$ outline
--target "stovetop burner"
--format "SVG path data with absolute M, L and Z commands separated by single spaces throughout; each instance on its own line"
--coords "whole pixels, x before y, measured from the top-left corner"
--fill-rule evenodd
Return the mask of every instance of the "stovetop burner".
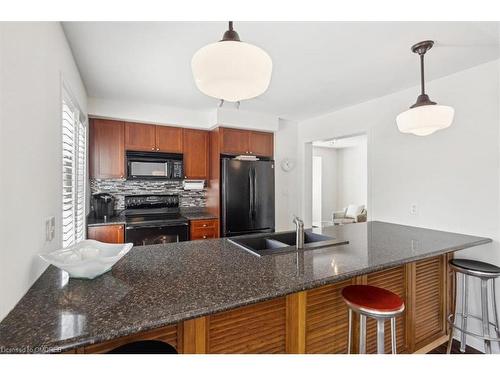
M 154 224 L 157 225 L 167 224 L 171 225 L 177 223 L 183 224 L 188 222 L 187 219 L 180 215 L 179 202 L 179 196 L 170 194 L 156 194 L 154 195 L 135 195 L 125 196 L 125 215 L 127 224 L 132 224 L 136 225 L 141 224 L 150 226 Z

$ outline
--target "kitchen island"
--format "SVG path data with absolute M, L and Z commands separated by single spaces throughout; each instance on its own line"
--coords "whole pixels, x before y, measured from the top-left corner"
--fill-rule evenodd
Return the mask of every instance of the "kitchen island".
M 414 352 L 446 336 L 446 316 L 451 308 L 451 279 L 447 261 L 455 251 L 488 243 L 491 239 L 380 222 L 368 222 L 341 226 L 318 228 L 313 231 L 349 242 L 343 245 L 258 257 L 224 239 L 218 239 L 139 247 L 135 247 L 109 272 L 93 280 L 68 279 L 67 274 L 52 266 L 45 271 L 0 325 L 0 348 L 2 352 L 61 352 L 92 353 L 105 352 L 123 343 L 145 338 L 162 340 L 169 343 L 182 353 L 344 353 L 347 348 L 347 311 L 339 292 L 345 285 L 366 283 L 390 289 L 405 298 L 406 312 L 398 318 L 398 352 Z M 368 323 L 367 351 L 375 350 L 375 331 L 373 322 Z

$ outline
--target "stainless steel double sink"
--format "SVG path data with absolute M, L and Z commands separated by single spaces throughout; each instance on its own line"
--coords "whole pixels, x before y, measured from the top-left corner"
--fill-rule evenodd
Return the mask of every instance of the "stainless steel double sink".
M 244 249 L 257 256 L 274 255 L 297 251 L 296 244 L 296 232 L 290 231 L 291 232 L 269 233 L 229 238 L 228 241 Z M 350 242 L 343 240 L 338 240 L 333 237 L 323 235 L 311 232 L 311 230 L 304 231 L 304 247 L 299 251 L 303 251 L 327 247 L 347 244 Z

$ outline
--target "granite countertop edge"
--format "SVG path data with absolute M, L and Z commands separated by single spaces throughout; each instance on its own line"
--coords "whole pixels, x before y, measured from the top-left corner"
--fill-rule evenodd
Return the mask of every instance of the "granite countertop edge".
M 158 328 L 180 323 L 180 322 L 214 314 L 278 298 L 284 297 L 290 294 L 308 290 L 319 287 L 343 281 L 351 278 L 369 273 L 376 272 L 421 260 L 485 244 L 493 242 L 491 238 L 486 238 L 470 243 L 466 246 L 457 246 L 448 248 L 418 256 L 407 258 L 403 261 L 399 260 L 382 264 L 383 265 L 362 268 L 354 271 L 301 284 L 292 287 L 279 290 L 273 293 L 226 304 L 219 304 L 218 306 L 196 309 L 191 311 L 170 316 L 166 318 L 162 318 L 140 326 L 130 326 L 125 329 L 101 336 L 99 335 L 87 338 L 81 337 L 77 339 L 68 339 L 65 344 L 52 347 L 47 353 L 54 353 L 76 349 L 90 345 L 96 344 L 126 336 Z

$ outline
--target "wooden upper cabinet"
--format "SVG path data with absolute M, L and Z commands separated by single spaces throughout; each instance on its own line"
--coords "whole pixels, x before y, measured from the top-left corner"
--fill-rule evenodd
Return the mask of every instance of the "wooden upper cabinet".
M 238 155 L 243 154 L 248 154 L 249 148 L 249 132 L 245 130 L 232 129 L 228 128 L 220 128 L 221 144 L 221 153 L 228 154 L 234 154 Z
M 171 127 L 165 126 L 156 126 L 156 143 L 157 151 L 164 152 L 179 153 L 183 153 L 183 135 L 182 128 Z
M 274 138 L 273 133 L 262 132 L 225 128 L 220 128 L 221 140 L 220 139 L 221 149 L 220 153 L 227 154 L 232 154 L 236 155 L 245 154 L 260 156 L 273 157 L 273 140 Z
M 127 122 L 125 125 L 125 150 L 146 151 L 156 151 L 156 125 L 151 125 L 132 123 Z
M 125 123 L 125 150 L 146 151 L 152 151 L 176 153 L 182 153 L 183 149 L 182 138 L 182 129 L 174 127 L 132 123 Z
M 251 131 L 249 134 L 249 148 L 250 154 L 261 156 L 265 156 L 272 157 L 273 155 L 273 151 L 274 147 L 273 142 L 273 133 L 260 132 Z
M 205 180 L 209 178 L 209 132 L 201 130 L 185 129 L 183 131 L 183 147 L 184 171 L 186 178 L 193 179 L 203 179 Z
M 124 144 L 124 139 L 125 127 L 123 122 L 118 121 L 95 119 L 91 119 L 90 126 L 89 160 L 90 170 L 90 177 L 99 179 L 112 178 L 125 178 Z

